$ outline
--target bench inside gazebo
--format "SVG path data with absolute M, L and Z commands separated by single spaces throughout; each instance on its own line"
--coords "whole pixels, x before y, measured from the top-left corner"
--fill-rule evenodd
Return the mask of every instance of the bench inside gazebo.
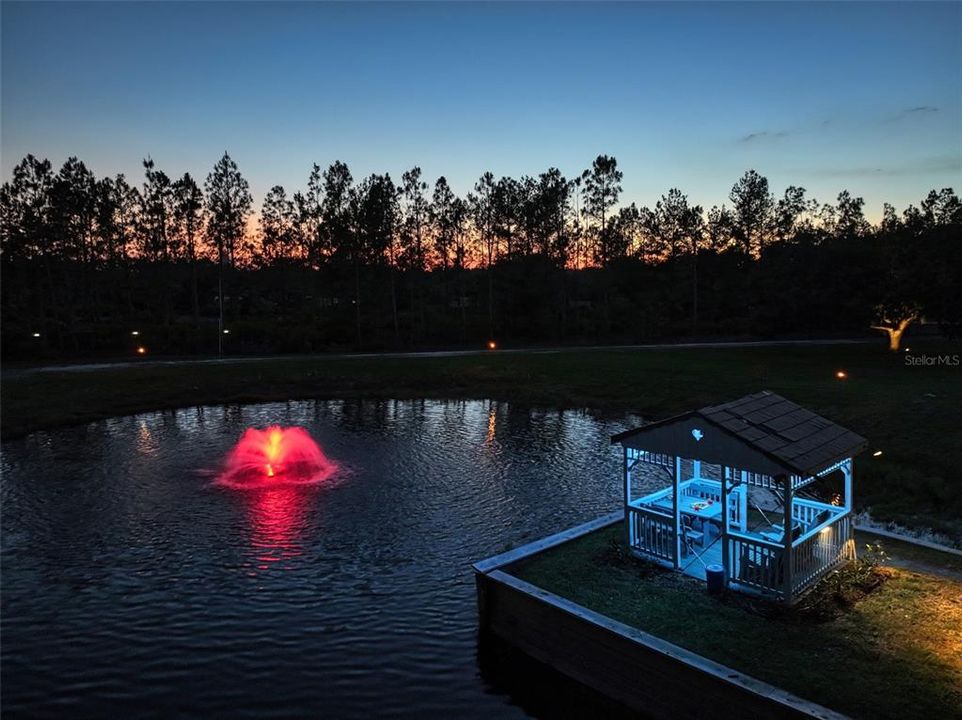
M 624 449 L 625 540 L 633 553 L 703 579 L 710 564 L 723 566 L 726 584 L 734 589 L 792 603 L 831 570 L 855 558 L 852 519 L 853 458 L 866 447 L 866 439 L 774 393 L 765 390 L 721 405 L 707 407 L 612 436 Z M 813 490 L 822 488 L 838 475 L 839 491 L 828 498 L 818 497 Z

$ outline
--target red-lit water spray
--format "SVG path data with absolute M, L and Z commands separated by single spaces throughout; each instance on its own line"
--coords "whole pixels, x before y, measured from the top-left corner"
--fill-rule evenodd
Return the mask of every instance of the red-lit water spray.
M 315 484 L 330 478 L 337 470 L 337 465 L 327 458 L 304 428 L 271 426 L 264 430 L 248 428 L 227 457 L 223 471 L 219 474 L 217 483 L 231 487 L 254 489 L 286 484 Z

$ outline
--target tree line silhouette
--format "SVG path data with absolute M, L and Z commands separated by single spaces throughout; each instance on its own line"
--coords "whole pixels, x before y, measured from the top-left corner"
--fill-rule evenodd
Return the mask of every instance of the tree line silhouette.
M 908 323 L 925 316 L 953 335 L 961 324 L 962 204 L 952 189 L 935 190 L 900 214 L 886 203 L 882 220 L 874 226 L 865 219 L 862 199 L 842 190 L 834 204 L 821 204 L 795 185 L 776 199 L 765 177 L 750 169 L 732 186 L 728 203 L 705 210 L 673 187 L 650 208 L 622 202 L 622 175 L 615 158 L 600 154 L 583 174 L 569 179 L 556 168 L 518 179 L 483 173 L 467 196 L 458 196 L 442 176 L 431 187 L 416 166 L 396 182 L 385 172 L 356 181 L 344 162 L 312 167 L 305 188 L 292 193 L 276 185 L 265 196 L 255 224 L 249 184 L 226 152 L 201 185 L 187 173 L 174 180 L 146 158 L 142 185 L 133 185 L 122 175 L 97 179 L 83 162 L 71 156 L 56 173 L 48 160 L 25 156 L 0 190 L 0 261 L 2 265 L 2 347 L 5 358 L 142 353 L 293 352 L 346 348 L 376 349 L 504 342 L 527 343 L 634 342 L 683 337 L 773 337 L 848 334 L 874 327 L 888 332 L 893 350 Z

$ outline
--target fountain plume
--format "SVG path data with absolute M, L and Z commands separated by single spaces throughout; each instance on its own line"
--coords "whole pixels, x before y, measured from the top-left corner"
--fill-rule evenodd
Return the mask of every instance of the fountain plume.
M 217 479 L 217 484 L 237 488 L 261 488 L 286 484 L 293 485 L 317 484 L 330 478 L 337 470 L 337 465 L 325 456 L 321 449 L 305 429 L 301 427 L 289 427 L 271 426 L 265 429 L 249 428 L 230 452 Z

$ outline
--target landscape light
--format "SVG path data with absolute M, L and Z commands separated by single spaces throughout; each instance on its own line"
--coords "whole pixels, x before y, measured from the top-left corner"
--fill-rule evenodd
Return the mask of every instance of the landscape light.
M 135 330 L 131 332 L 132 337 L 133 336 L 137 336 L 139 335 L 139 331 Z
M 136 352 L 140 355 L 142 355 L 146 354 L 146 349 L 144 346 L 141 346 L 137 347 Z
M 884 453 L 880 450 L 878 450 L 873 453 L 873 457 L 878 457 L 882 455 Z
M 838 370 L 835 375 L 837 379 L 842 380 L 846 379 L 848 377 L 846 372 L 842 370 Z
M 32 337 L 37 338 L 41 337 L 41 334 L 38 332 L 34 332 L 33 334 L 32 332 Z
M 487 343 L 488 350 L 494 350 L 498 347 L 495 341 L 492 340 Z
M 224 329 L 223 332 L 223 334 L 229 334 L 230 332 L 230 330 L 228 329 Z

